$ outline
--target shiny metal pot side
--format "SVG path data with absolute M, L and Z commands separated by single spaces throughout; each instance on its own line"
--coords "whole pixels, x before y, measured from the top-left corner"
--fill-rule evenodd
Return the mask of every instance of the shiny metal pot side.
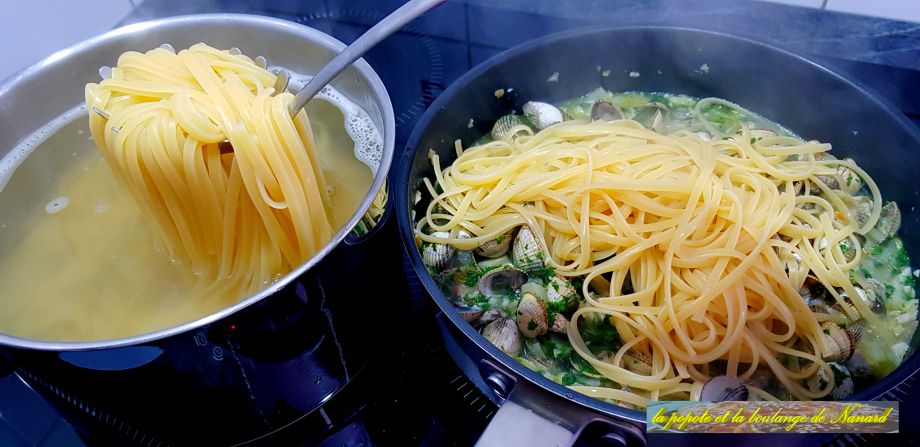
M 367 111 L 384 138 L 383 157 L 372 187 L 345 227 L 311 259 L 262 292 L 211 315 L 169 329 L 128 338 L 95 342 L 58 343 L 21 339 L 0 333 L 0 370 L 13 371 L 54 406 L 77 430 L 103 441 L 120 444 L 144 438 L 142 445 L 233 445 L 252 440 L 289 424 L 326 402 L 362 369 L 374 347 L 368 336 L 379 292 L 371 265 L 380 261 L 370 254 L 388 251 L 383 237 L 374 237 L 385 221 L 360 238 L 348 234 L 370 206 L 389 169 L 394 150 L 395 122 L 391 101 L 380 79 L 367 63 L 360 59 L 330 84 Z M 317 30 L 279 19 L 235 14 L 216 14 L 175 17 L 123 27 L 56 53 L 0 85 L 0 158 L 20 141 L 57 116 L 82 102 L 85 83 L 98 81 L 98 67 L 113 64 L 125 50 L 145 51 L 166 43 L 181 49 L 202 41 L 219 48 L 239 47 L 245 55 L 263 55 L 269 62 L 301 73 L 314 74 L 346 45 Z M 362 290 L 362 300 L 352 299 L 355 290 Z

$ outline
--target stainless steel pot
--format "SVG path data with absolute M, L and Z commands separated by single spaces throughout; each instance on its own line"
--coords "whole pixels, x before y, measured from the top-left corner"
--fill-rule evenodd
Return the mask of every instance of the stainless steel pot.
M 423 216 L 430 200 L 421 179 L 434 177 L 428 150 L 437 151 L 443 167 L 455 159 L 454 141 L 459 139 L 466 148 L 490 131 L 493 123 L 501 116 L 520 110 L 526 101 L 559 102 L 584 95 L 600 86 L 608 90 L 680 93 L 698 97 L 714 96 L 731 100 L 793 130 L 804 137 L 832 143 L 836 157 L 853 157 L 877 182 L 885 199 L 897 201 L 903 213 L 902 234 L 917 235 L 920 225 L 915 208 L 920 207 L 920 164 L 916 163 L 920 142 L 920 131 L 893 106 L 840 73 L 783 50 L 745 38 L 697 30 L 649 26 L 621 28 L 604 26 L 561 33 L 524 44 L 495 56 L 464 75 L 440 95 L 420 120 L 400 161 L 395 198 L 400 230 L 416 272 L 430 295 L 442 310 L 437 319 L 449 351 L 475 385 L 501 407 L 477 445 L 532 446 L 571 445 L 580 433 L 593 423 L 612 446 L 644 444 L 645 413 L 628 410 L 576 393 L 533 372 L 491 345 L 455 312 L 428 273 L 413 242 L 414 215 Z M 854 400 L 874 400 L 890 391 L 920 368 L 920 357 L 913 354 L 920 338 L 916 333 L 906 360 L 897 370 L 871 387 L 850 397 Z M 916 261 L 920 261 L 920 238 L 905 237 L 905 245 Z M 492 94 L 501 88 L 506 92 L 500 99 Z M 426 198 L 415 204 L 416 191 Z
M 344 228 L 311 259 L 267 289 L 235 305 L 181 326 L 125 339 L 82 343 L 55 343 L 22 339 L 0 334 L 0 361 L 50 402 L 78 431 L 100 440 L 125 445 L 233 445 L 255 439 L 287 425 L 318 407 L 346 385 L 363 368 L 375 345 L 367 334 L 375 326 L 375 304 L 382 291 L 377 274 L 374 231 L 357 238 L 349 232 L 366 212 L 387 175 L 394 151 L 395 122 L 392 106 L 382 82 L 368 64 L 360 59 L 330 84 L 368 112 L 384 139 L 383 157 L 371 189 Z M 263 55 L 269 62 L 303 73 L 315 73 L 346 45 L 315 29 L 276 19 L 244 15 L 222 14 L 177 17 L 123 27 L 56 53 L 0 85 L 0 156 L 52 119 L 82 102 L 85 83 L 97 81 L 99 66 L 114 65 L 119 55 L 128 50 L 145 51 L 166 43 L 182 49 L 202 41 L 220 48 L 239 47 L 245 55 Z

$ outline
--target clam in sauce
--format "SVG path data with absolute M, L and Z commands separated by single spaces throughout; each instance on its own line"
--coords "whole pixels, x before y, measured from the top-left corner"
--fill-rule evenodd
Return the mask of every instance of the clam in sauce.
M 604 376 L 574 351 L 565 332 L 573 312 L 586 303 L 581 295 L 583 277 L 561 277 L 543 263 L 543 254 L 530 229 L 524 224 L 471 250 L 459 250 L 446 244 L 419 243 L 422 258 L 444 294 L 485 338 L 534 372 L 563 385 L 581 385 L 629 390 Z M 894 370 L 907 354 L 909 342 L 918 324 L 915 282 L 919 272 L 911 270 L 908 255 L 897 233 L 900 226 L 900 213 L 895 202 L 885 202 L 877 225 L 860 237 L 863 258 L 849 276 L 859 296 L 851 298 L 842 292 L 849 308 L 853 299 L 863 300 L 899 342 L 893 345 L 883 343 L 878 331 L 851 309 L 842 308 L 811 273 L 799 293 L 821 324 L 825 345 L 833 348 L 825 360 L 834 374 L 830 377 L 823 368 L 802 382 L 809 389 L 818 390 L 833 382 L 833 389 L 824 400 L 843 400 Z M 527 102 L 522 113 L 502 116 L 479 144 L 503 137 L 526 126 L 534 132 L 561 121 L 575 119 L 612 121 L 624 119 L 634 120 L 657 133 L 668 134 L 685 129 L 705 141 L 714 138 L 733 138 L 739 126 L 748 126 L 754 139 L 784 136 L 799 138 L 788 129 L 723 101 L 662 93 L 613 93 L 600 89 L 557 106 L 536 102 Z M 709 364 L 710 381 L 705 388 L 708 396 L 731 396 L 733 400 L 759 399 L 763 396 L 746 392 L 745 385 L 756 387 L 783 401 L 796 399 L 762 363 L 746 380 L 724 376 L 726 361 L 717 359 Z M 856 173 L 841 165 L 836 174 L 819 178 L 847 205 L 860 226 L 867 220 L 873 205 L 871 195 Z M 591 352 L 600 360 L 611 362 L 623 343 L 609 318 L 591 312 L 580 319 L 576 327 Z M 621 366 L 639 375 L 651 374 L 651 359 L 630 349 L 620 358 Z M 777 355 L 778 360 L 794 370 L 806 366 L 807 360 Z M 823 195 L 820 188 L 796 183 L 796 194 Z M 850 261 L 858 251 L 847 240 L 838 248 Z M 786 258 L 786 268 L 804 268 L 801 259 Z M 621 294 L 633 293 L 628 277 Z M 634 409 L 631 404 L 607 399 L 611 403 Z M 834 158 L 830 153 L 818 153 L 815 158 Z M 816 242 L 821 250 L 828 248 L 826 240 Z

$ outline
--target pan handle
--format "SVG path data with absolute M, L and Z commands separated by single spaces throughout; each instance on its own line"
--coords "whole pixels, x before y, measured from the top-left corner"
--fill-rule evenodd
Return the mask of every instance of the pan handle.
M 593 423 L 601 423 L 608 432 L 600 438 L 608 446 L 629 447 L 646 445 L 646 436 L 642 429 L 626 422 L 610 419 L 571 402 L 553 393 L 547 392 L 529 381 L 516 377 L 486 358 L 480 364 L 480 372 L 486 383 L 504 401 L 475 445 L 479 447 L 492 447 L 496 446 L 511 447 L 572 446 L 586 426 Z

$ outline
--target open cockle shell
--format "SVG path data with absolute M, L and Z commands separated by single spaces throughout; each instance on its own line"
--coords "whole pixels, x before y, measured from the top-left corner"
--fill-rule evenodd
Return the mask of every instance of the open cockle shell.
M 518 305 L 517 314 L 517 324 L 519 329 L 524 336 L 531 338 L 545 334 L 548 328 L 547 314 L 544 303 L 535 295 L 526 291 Z
M 484 296 L 497 296 L 506 294 L 510 291 L 518 290 L 527 280 L 527 276 L 525 272 L 515 267 L 507 266 L 491 270 L 482 276 L 478 282 L 477 286 L 480 293 Z
M 542 251 L 539 243 L 530 227 L 524 224 L 520 229 L 513 243 L 512 254 L 515 265 L 522 269 L 529 274 L 541 269 L 544 267 Z
M 590 118 L 592 122 L 597 121 L 610 122 L 625 119 L 625 116 L 622 110 L 614 104 L 608 101 L 601 100 L 594 103 L 590 112 Z

